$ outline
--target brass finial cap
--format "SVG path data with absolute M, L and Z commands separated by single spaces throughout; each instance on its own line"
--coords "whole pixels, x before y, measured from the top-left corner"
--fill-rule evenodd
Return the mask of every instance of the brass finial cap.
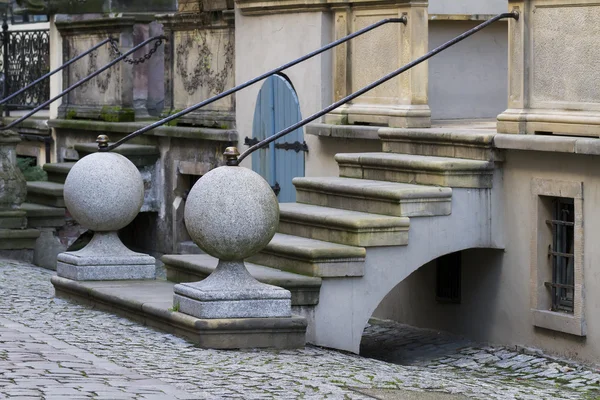
M 101 149 L 108 147 L 109 141 L 109 139 L 107 135 L 101 134 L 103 135 L 99 135 L 96 140 L 96 143 L 98 143 L 98 148 Z
M 226 159 L 226 164 L 229 166 L 237 166 L 237 161 L 240 154 L 237 148 L 238 147 L 233 147 L 228 147 L 226 148 L 224 153 L 223 153 Z

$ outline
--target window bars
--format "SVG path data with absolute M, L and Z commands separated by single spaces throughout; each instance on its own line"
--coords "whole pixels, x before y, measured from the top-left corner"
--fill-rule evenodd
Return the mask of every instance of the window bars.
M 574 307 L 574 206 L 573 199 L 561 198 L 557 198 L 552 201 L 553 219 L 546 221 L 550 226 L 552 230 L 552 244 L 549 248 L 549 256 L 552 262 L 552 282 L 545 282 L 546 286 L 551 289 L 552 305 L 551 311 L 558 311 L 562 312 L 573 313 Z

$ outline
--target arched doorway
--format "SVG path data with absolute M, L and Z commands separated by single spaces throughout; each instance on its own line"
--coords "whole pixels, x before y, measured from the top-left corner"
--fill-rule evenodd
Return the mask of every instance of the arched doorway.
M 254 153 L 252 160 L 252 169 L 266 179 L 273 188 L 280 202 L 294 202 L 296 198 L 296 190 L 292 183 L 292 178 L 304 176 L 306 146 L 303 136 L 303 128 L 294 131 L 270 144 L 268 148 L 261 149 Z M 253 122 L 253 141 L 260 141 L 294 124 L 302 119 L 298 99 L 294 88 L 285 76 L 275 75 L 268 78 L 264 83 L 258 95 Z

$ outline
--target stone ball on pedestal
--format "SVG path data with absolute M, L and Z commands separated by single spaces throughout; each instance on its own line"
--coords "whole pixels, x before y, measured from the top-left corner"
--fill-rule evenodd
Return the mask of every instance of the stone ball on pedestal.
M 212 170 L 199 179 L 190 191 L 186 203 L 184 217 L 187 229 L 193 241 L 207 253 L 224 261 L 242 260 L 262 250 L 274 236 L 279 222 L 279 207 L 277 199 L 270 186 L 260 175 L 246 168 L 237 166 L 224 166 Z
M 132 162 L 122 155 L 115 153 L 101 152 L 103 153 L 94 153 L 84 157 L 72 167 L 66 179 L 64 187 L 64 198 L 66 206 L 73 217 L 83 226 L 94 231 L 116 231 L 128 225 L 138 214 L 143 204 L 144 196 L 144 186 L 140 172 Z

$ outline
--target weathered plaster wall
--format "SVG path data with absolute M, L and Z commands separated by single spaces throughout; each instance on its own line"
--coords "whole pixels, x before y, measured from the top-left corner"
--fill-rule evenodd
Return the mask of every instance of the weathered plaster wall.
M 236 74 L 236 84 L 242 83 L 258 75 L 325 45 L 332 40 L 331 16 L 321 12 L 312 12 L 259 16 L 244 16 L 236 9 L 235 33 L 236 49 L 235 60 Z M 330 104 L 331 54 L 326 53 L 284 71 L 297 91 L 302 116 L 305 117 Z M 258 93 L 262 83 L 258 83 L 236 94 L 236 122 L 240 140 L 238 146 L 241 152 L 247 148 L 243 143 L 245 136 L 252 137 L 252 122 Z M 310 151 L 306 156 L 306 168 L 308 176 L 313 165 L 314 159 L 318 159 L 320 154 L 320 146 L 318 137 L 304 134 Z M 251 160 L 249 156 L 242 165 L 251 168 Z
M 452 119 L 493 118 L 506 109 L 507 103 L 508 49 L 507 26 L 506 22 L 498 22 L 493 25 L 436 56 L 429 61 L 429 103 L 433 119 Z M 432 49 L 457 36 L 481 23 L 481 21 L 429 21 L 429 48 Z
M 503 194 L 506 207 L 504 220 L 506 245 L 505 251 L 485 250 L 473 250 L 463 253 L 462 305 L 435 304 L 435 265 L 427 264 L 399 285 L 382 301 L 374 315 L 424 327 L 447 330 L 464 334 L 476 340 L 505 344 L 517 344 L 537 347 L 552 352 L 596 363 L 600 356 L 600 277 L 597 266 L 600 260 L 600 250 L 596 244 L 596 239 L 600 233 L 600 211 L 596 205 L 600 202 L 600 158 L 595 156 L 517 151 L 508 151 L 504 165 L 504 179 Z M 584 293 L 585 299 L 584 314 L 587 325 L 587 337 L 583 338 L 550 330 L 534 327 L 530 309 L 530 295 L 533 288 L 530 283 L 531 236 L 533 228 L 532 215 L 535 211 L 531 193 L 531 180 L 535 178 L 560 181 L 583 182 L 583 192 Z

